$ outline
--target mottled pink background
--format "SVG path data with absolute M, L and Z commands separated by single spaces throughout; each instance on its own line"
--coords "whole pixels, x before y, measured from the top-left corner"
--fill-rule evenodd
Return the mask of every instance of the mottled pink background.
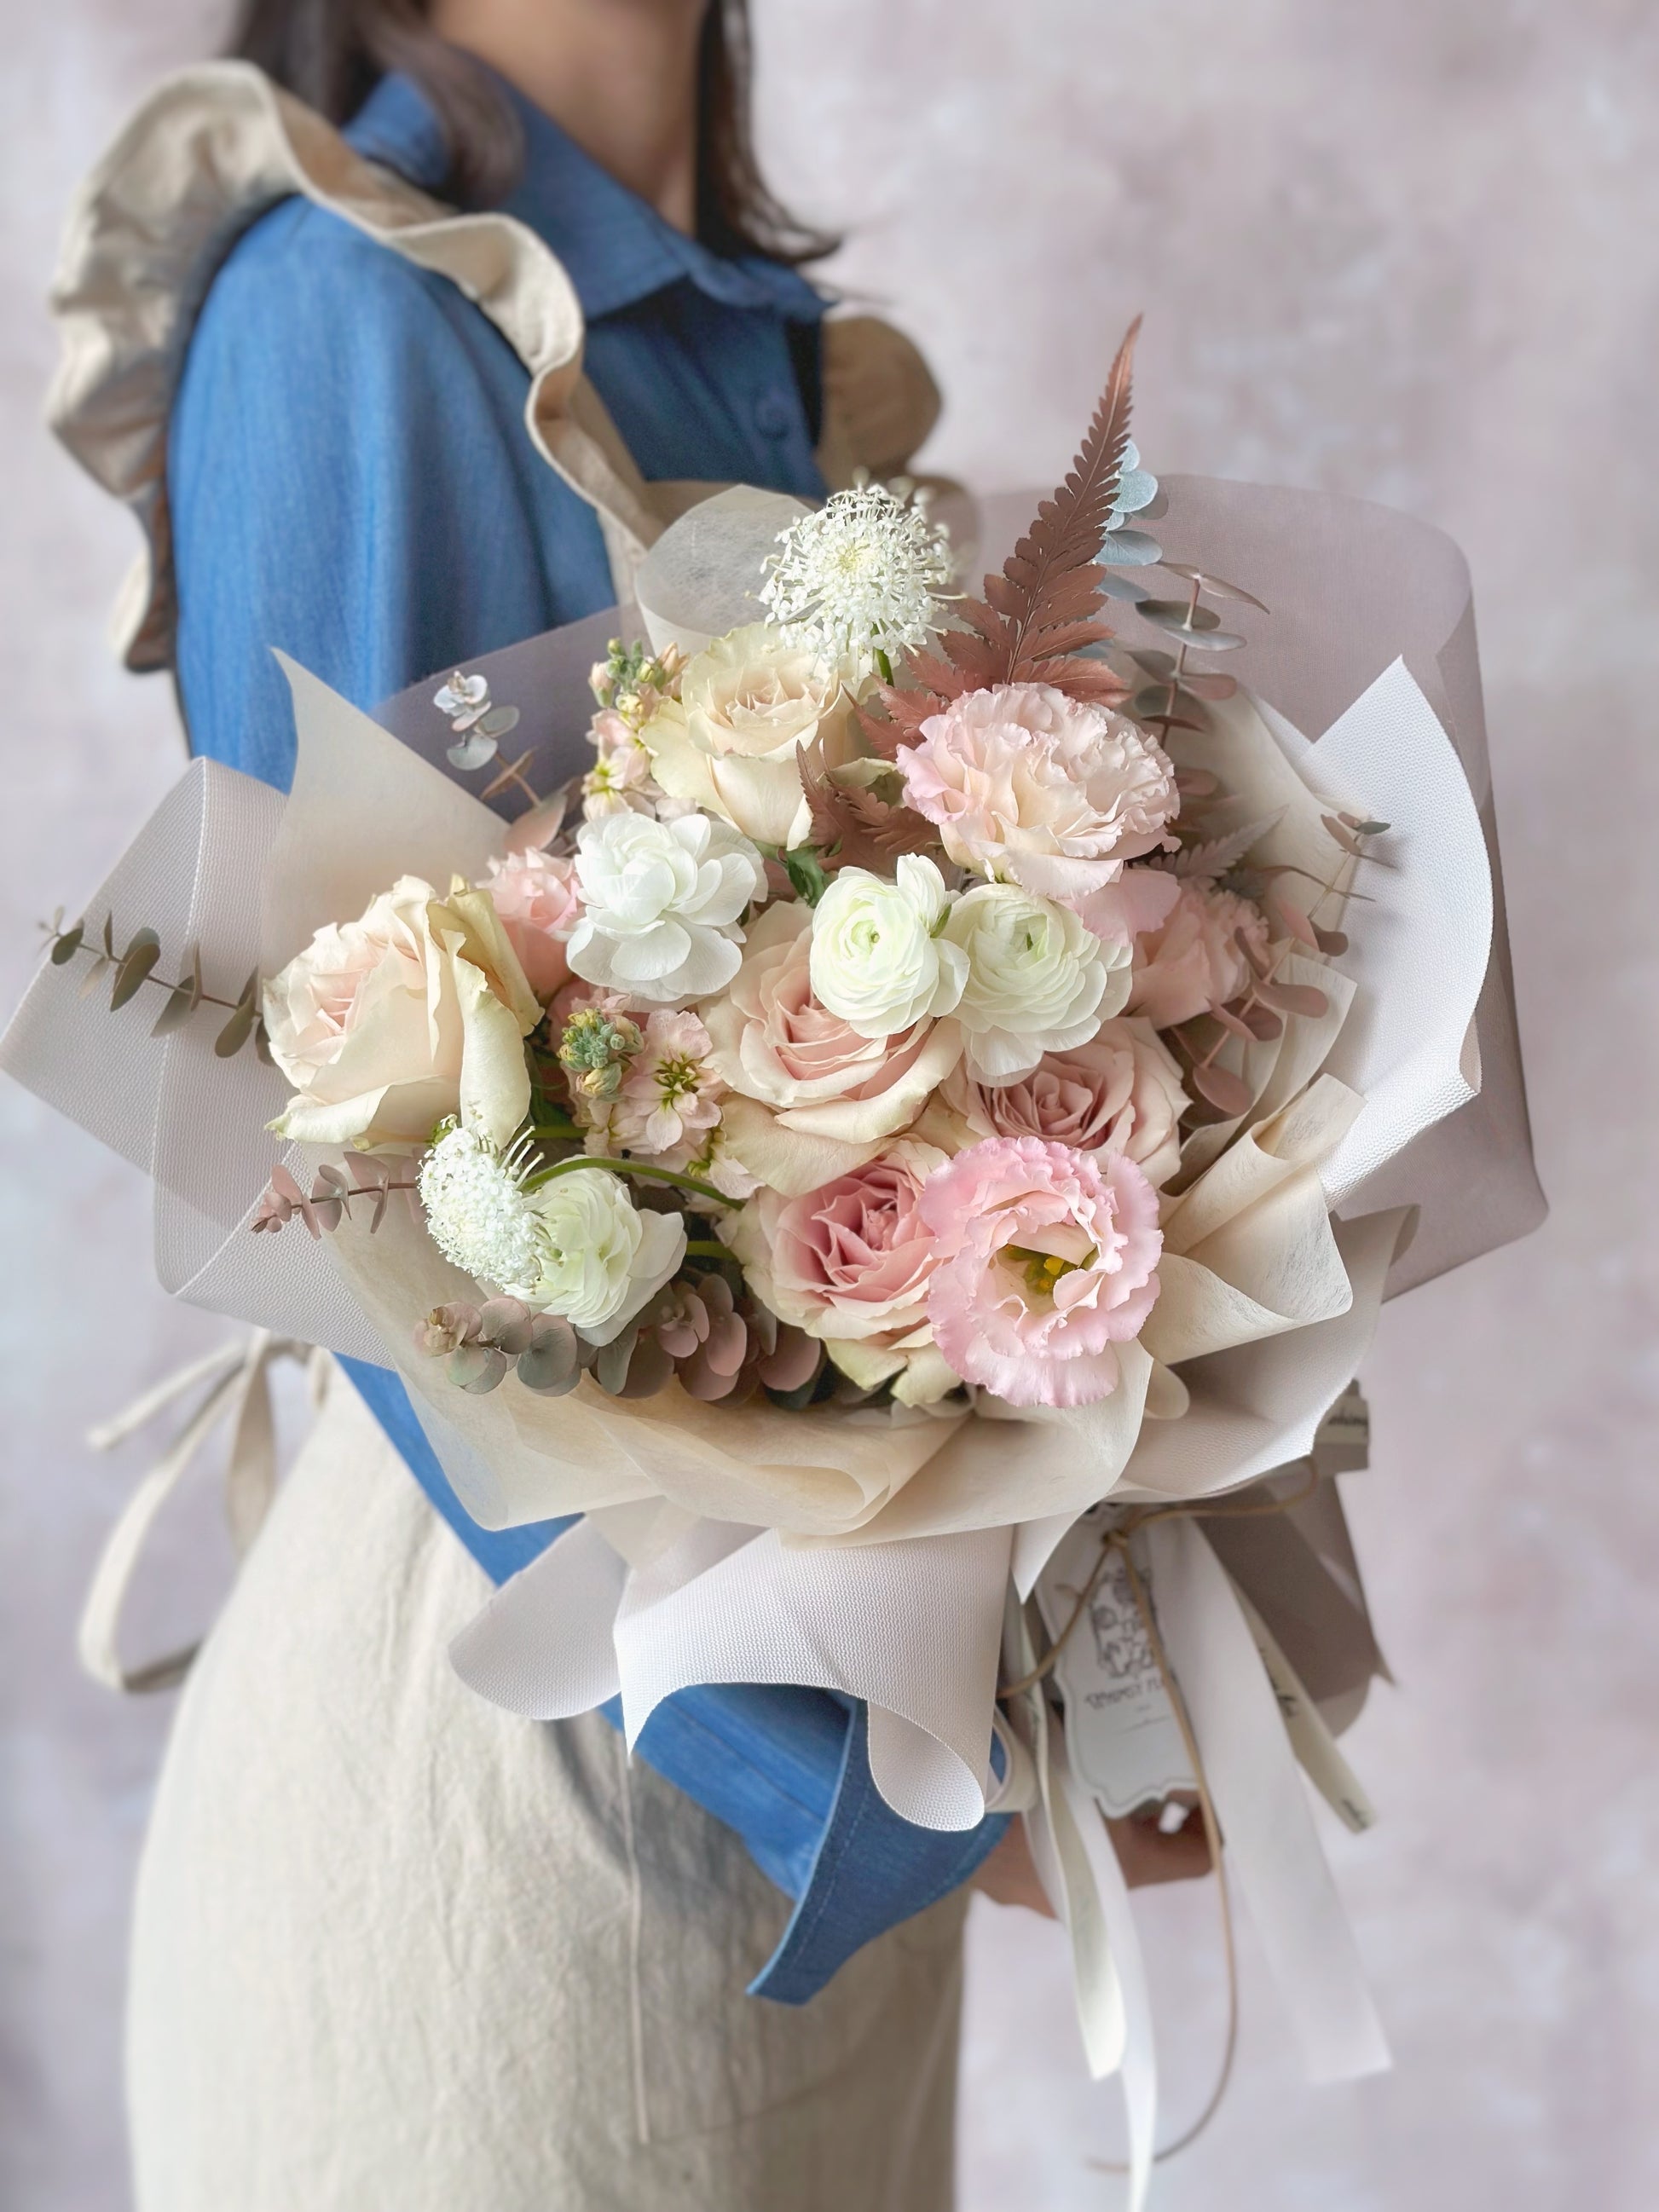
M 929 460 L 990 488 L 1053 480 L 1129 314 L 1146 309 L 1139 434 L 1152 465 L 1323 486 L 1397 502 L 1451 529 L 1475 569 L 1521 1008 L 1541 1167 L 1556 1212 L 1543 1233 L 1390 1309 L 1367 1376 L 1378 1419 L 1375 1468 L 1349 1487 L 1382 1635 L 1397 1674 L 1349 1740 L 1383 1824 L 1331 1847 L 1398 2057 L 1394 2075 L 1349 2089 L 1304 2086 L 1261 1960 L 1247 1938 L 1242 2063 L 1221 2119 L 1161 2180 L 1163 2211 L 1644 2211 L 1659 2199 L 1659 1971 L 1655 1300 L 1659 1192 L 1654 1162 L 1659 540 L 1654 389 L 1659 342 L 1659 15 L 1642 0 L 760 0 L 766 140 L 780 185 L 853 235 L 837 277 L 915 332 L 951 399 Z M 167 1705 L 123 1706 L 76 1677 L 70 1626 L 100 1534 L 143 1462 L 89 1455 L 79 1431 L 222 1325 L 167 1304 L 152 1285 L 140 1181 L 8 1085 L 0 1092 L 5 1150 L 0 1686 L 0 2198 L 14 2212 L 115 2212 L 125 2204 L 117 2060 L 126 1893 Z M 146 82 L 212 44 L 221 10 L 198 0 L 5 0 L 2 570 L 9 769 L 0 890 L 0 994 L 9 1004 L 32 963 L 34 921 L 94 884 L 179 765 L 167 684 L 118 673 L 100 630 L 132 534 L 36 428 L 52 345 L 40 302 L 70 188 Z M 963 2212 L 1109 2205 L 1121 2186 L 1090 2167 L 1120 2148 L 1115 2096 L 1083 2078 L 1060 1947 L 1049 1929 L 975 1906 L 963 2122 Z M 1219 2027 L 1213 1898 L 1200 1890 L 1148 1905 L 1172 2120 L 1201 2096 Z M 161 1544 L 149 1620 L 157 1637 L 208 1609 L 224 1548 L 206 1498 Z

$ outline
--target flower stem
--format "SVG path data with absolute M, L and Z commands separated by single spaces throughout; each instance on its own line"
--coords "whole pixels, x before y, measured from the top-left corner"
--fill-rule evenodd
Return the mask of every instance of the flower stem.
M 560 1115 L 556 1121 L 532 1123 L 530 1133 L 538 1139 L 557 1141 L 580 1141 L 586 1133 L 572 1119 Z
M 681 1172 L 657 1167 L 647 1162 L 582 1154 L 552 1165 L 527 1178 L 523 1187 L 526 1191 L 539 1188 L 553 1179 L 584 1168 L 598 1168 L 628 1176 L 651 1178 L 684 1189 L 730 1207 L 738 1202 L 710 1184 Z
M 688 1239 L 685 1250 L 688 1256 L 725 1261 L 732 1260 L 734 1256 L 726 1245 L 715 1239 Z

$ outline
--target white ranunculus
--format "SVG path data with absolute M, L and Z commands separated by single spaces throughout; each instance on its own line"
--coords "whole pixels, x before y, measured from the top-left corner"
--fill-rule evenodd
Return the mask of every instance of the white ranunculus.
M 665 700 L 639 733 L 652 757 L 654 778 L 664 791 L 720 816 L 756 841 L 787 848 L 807 842 L 812 822 L 799 778 L 797 747 L 819 739 L 826 763 L 838 764 L 853 752 L 853 703 L 837 664 L 814 647 L 789 641 L 772 625 L 757 623 L 718 638 L 686 664 L 677 699 Z
M 857 868 L 844 868 L 836 876 L 814 910 L 809 970 L 811 988 L 820 1005 L 866 1039 L 890 1037 L 925 1018 L 950 1014 L 963 991 L 969 964 L 963 951 L 939 933 L 949 905 L 949 894 L 939 867 L 927 858 L 908 854 L 899 858 L 893 883 Z
M 623 1180 L 605 1169 L 586 1167 L 561 1175 L 526 1196 L 536 1223 L 536 1270 L 529 1279 L 510 1288 L 534 1309 L 562 1316 L 593 1345 L 610 1343 L 677 1272 L 684 1255 L 686 1238 L 683 1216 L 637 1210 Z
M 969 971 L 956 1015 L 964 1034 L 964 1062 L 971 1074 L 990 1088 L 1012 1082 L 1035 1068 L 1046 1053 L 1072 1050 L 1094 1036 L 1103 1020 L 1119 1012 L 1129 990 L 1133 945 L 1101 940 L 1073 913 L 1012 884 L 979 885 L 957 900 L 945 925 L 945 938 L 963 953 Z
M 753 844 L 724 823 L 695 812 L 666 821 L 624 811 L 585 823 L 578 834 L 578 870 L 585 905 L 581 920 L 569 939 L 567 956 L 571 971 L 586 981 L 664 1006 L 701 997 L 724 988 L 741 964 L 739 917 L 766 887 L 764 863 Z

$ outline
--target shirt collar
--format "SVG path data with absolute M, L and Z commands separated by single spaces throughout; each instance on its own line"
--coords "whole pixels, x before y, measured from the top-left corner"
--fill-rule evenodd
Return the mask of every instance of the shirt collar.
M 521 122 L 525 155 L 522 179 L 498 210 L 517 218 L 544 240 L 567 270 L 587 319 L 602 319 L 680 281 L 689 281 L 709 298 L 734 307 L 768 310 L 794 320 L 815 320 L 823 313 L 823 300 L 799 272 L 758 254 L 726 257 L 674 228 L 658 211 L 594 161 L 550 118 L 500 76 L 495 78 Z M 357 151 L 392 168 L 428 192 L 439 188 L 447 165 L 441 130 L 430 103 L 410 77 L 394 72 L 381 80 L 344 134 Z

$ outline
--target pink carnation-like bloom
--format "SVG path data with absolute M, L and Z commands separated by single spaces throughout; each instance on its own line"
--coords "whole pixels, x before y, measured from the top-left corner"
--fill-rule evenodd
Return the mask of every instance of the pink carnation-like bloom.
M 1181 1164 L 1179 1122 L 1188 1103 L 1178 1063 L 1156 1036 L 1142 1024 L 1120 1019 L 1104 1022 L 1092 1040 L 1070 1051 L 1047 1054 L 1035 1070 L 1010 1085 L 992 1089 L 976 1081 L 962 1065 L 942 1085 L 940 1097 L 975 1137 L 1036 1137 L 1081 1152 L 1121 1150 L 1158 1188 L 1169 1181 Z
M 1159 745 L 1127 719 L 1042 684 L 1018 684 L 969 692 L 921 724 L 922 741 L 897 753 L 908 804 L 939 826 L 946 853 L 957 864 L 1055 900 L 1081 899 L 1118 879 L 1125 862 L 1155 849 L 1180 805 L 1172 764 Z
M 928 1180 L 919 1203 L 922 1222 L 936 1240 L 939 1258 L 928 1286 L 927 1310 L 939 1351 L 957 1374 L 1016 1406 L 1077 1406 L 1099 1401 L 1118 1387 L 1121 1371 L 1114 1345 L 1137 1336 L 1159 1294 L 1156 1269 L 1162 1249 L 1158 1196 L 1143 1172 L 1119 1152 L 1086 1154 L 1036 1138 L 988 1139 L 959 1154 Z
M 565 945 L 581 915 L 582 901 L 574 859 L 561 859 L 535 848 L 491 860 L 486 889 L 535 995 L 544 1004 L 570 979 Z
M 1264 960 L 1269 946 L 1269 927 L 1259 906 L 1231 892 L 1194 882 L 1185 882 L 1166 922 L 1134 939 L 1134 963 L 1127 1012 L 1143 1016 L 1158 1029 L 1168 1029 L 1237 997 L 1250 981 L 1251 969 L 1236 939 L 1239 931 Z

